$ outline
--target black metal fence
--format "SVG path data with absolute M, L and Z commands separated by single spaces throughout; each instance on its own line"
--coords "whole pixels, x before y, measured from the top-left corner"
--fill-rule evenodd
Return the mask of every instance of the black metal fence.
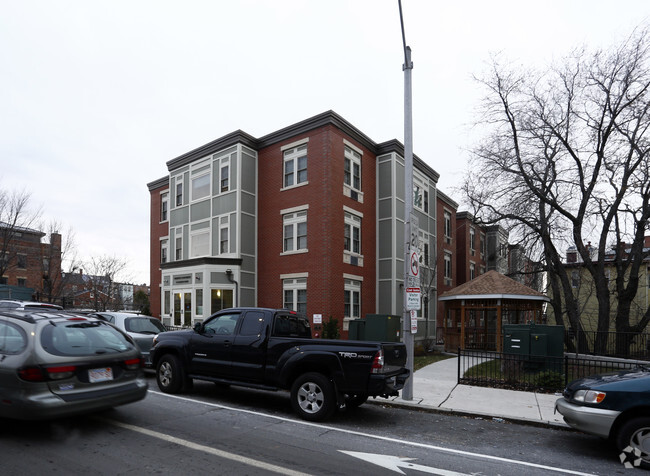
M 552 393 L 562 391 L 569 381 L 592 375 L 637 368 L 644 363 L 630 360 L 605 359 L 581 355 L 566 355 L 561 357 L 517 355 L 494 352 L 458 349 L 458 383 L 470 385 Z
M 577 353 L 614 357 L 650 360 L 650 333 L 612 332 L 608 331 L 604 332 L 596 331 L 581 331 L 577 334 L 570 330 L 565 330 L 565 348 L 570 352 L 579 352 Z

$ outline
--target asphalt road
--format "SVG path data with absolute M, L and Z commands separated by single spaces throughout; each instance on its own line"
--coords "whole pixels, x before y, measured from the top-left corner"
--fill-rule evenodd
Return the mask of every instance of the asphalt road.
M 307 423 L 296 418 L 291 411 L 287 394 L 236 388 L 220 389 L 209 383 L 196 382 L 192 394 L 171 396 L 159 393 L 154 380 L 150 378 L 150 392 L 145 400 L 94 415 L 50 422 L 16 422 L 0 419 L 0 470 L 3 475 L 47 474 L 72 475 L 78 474 L 135 475 L 145 474 L 182 475 L 227 474 L 231 475 L 284 474 L 341 475 L 435 474 L 449 476 L 468 474 L 497 475 L 596 474 L 600 475 L 629 474 L 610 445 L 601 439 L 569 431 L 514 424 L 505 422 L 407 410 L 369 403 L 352 412 L 342 412 L 324 424 Z

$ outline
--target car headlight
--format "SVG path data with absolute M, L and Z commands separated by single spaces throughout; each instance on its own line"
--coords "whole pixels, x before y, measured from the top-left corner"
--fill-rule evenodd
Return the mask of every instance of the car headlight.
M 577 390 L 572 398 L 576 401 L 584 403 L 601 403 L 604 399 L 607 393 L 593 390 Z

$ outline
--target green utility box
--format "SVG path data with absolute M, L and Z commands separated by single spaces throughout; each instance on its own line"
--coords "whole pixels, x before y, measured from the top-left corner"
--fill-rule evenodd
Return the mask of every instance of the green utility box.
M 401 316 L 381 314 L 369 314 L 363 319 L 350 321 L 348 336 L 350 340 L 378 341 L 381 342 L 400 342 Z
M 503 328 L 504 337 L 503 342 L 503 352 L 525 362 L 526 368 L 532 369 L 561 371 L 564 352 L 564 326 L 529 324 L 505 324 Z

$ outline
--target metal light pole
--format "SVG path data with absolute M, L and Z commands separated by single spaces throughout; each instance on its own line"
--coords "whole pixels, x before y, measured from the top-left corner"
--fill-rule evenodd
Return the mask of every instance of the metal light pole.
M 403 316 L 402 323 L 403 337 L 407 350 L 407 368 L 412 372 L 402 391 L 403 400 L 413 400 L 413 363 L 414 337 L 411 327 L 411 314 L 407 307 L 408 290 L 409 286 L 408 279 L 411 274 L 411 219 L 413 207 L 413 166 L 412 123 L 412 94 L 411 73 L 413 66 L 410 47 L 406 46 L 404 26 L 402 13 L 401 0 L 398 0 L 405 62 L 403 66 L 404 76 L 404 149 L 405 171 L 405 184 L 404 195 L 405 211 L 404 218 L 405 222 L 404 233 L 404 301 Z

